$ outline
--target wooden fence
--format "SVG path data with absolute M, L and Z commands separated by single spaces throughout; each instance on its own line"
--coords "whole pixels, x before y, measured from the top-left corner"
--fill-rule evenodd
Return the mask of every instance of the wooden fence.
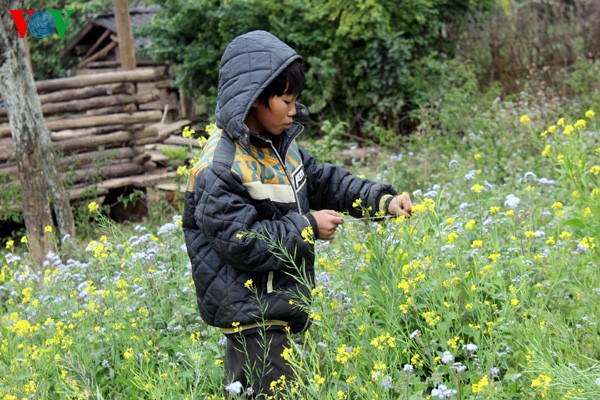
M 106 195 L 110 190 L 128 187 L 143 187 L 176 182 L 177 178 L 176 166 L 170 166 L 164 149 L 198 147 L 196 140 L 184 138 L 179 134 L 184 127 L 193 123 L 192 119 L 184 119 L 171 122 L 165 122 L 167 108 L 160 100 L 162 90 L 166 90 L 170 84 L 164 67 L 154 68 L 141 68 L 131 71 L 108 72 L 35 82 L 46 124 L 51 132 L 52 147 L 59 153 L 59 169 L 68 185 L 71 201 L 91 196 L 96 198 Z M 0 174 L 18 177 L 15 147 L 11 134 L 6 108 L 0 106 Z

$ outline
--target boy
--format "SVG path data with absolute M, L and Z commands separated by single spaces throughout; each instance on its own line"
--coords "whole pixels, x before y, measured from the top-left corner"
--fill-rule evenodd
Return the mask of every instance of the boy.
M 366 207 L 372 206 L 372 213 L 382 210 L 395 215 L 410 215 L 412 206 L 409 195 L 398 195 L 392 187 L 356 177 L 339 166 L 317 163 L 311 154 L 298 146 L 295 140 L 304 128 L 293 119 L 308 115 L 306 108 L 295 101 L 306 85 L 301 58 L 295 51 L 267 31 L 253 31 L 235 38 L 227 47 L 221 59 L 216 112 L 217 127 L 205 145 L 199 162 L 191 172 L 185 199 L 183 225 L 188 253 L 191 260 L 198 304 L 202 318 L 210 325 L 220 327 L 228 338 L 224 364 L 226 385 L 237 382 L 256 395 L 273 395 L 269 385 L 283 376 L 293 378 L 292 370 L 280 354 L 289 346 L 286 329 L 293 333 L 305 331 L 310 323 L 308 315 L 296 300 L 311 295 L 305 281 L 314 277 L 314 250 L 312 237 L 323 240 L 333 240 L 336 228 L 345 221 L 334 209 L 360 216 L 351 204 L 359 198 Z M 274 247 L 264 240 L 266 235 L 279 245 Z M 285 258 L 283 250 L 294 259 Z

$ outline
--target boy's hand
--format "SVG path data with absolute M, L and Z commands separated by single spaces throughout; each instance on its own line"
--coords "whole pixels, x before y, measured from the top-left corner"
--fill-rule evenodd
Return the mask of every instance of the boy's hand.
M 409 194 L 402 194 L 393 198 L 389 204 L 388 209 L 388 213 L 394 215 L 401 215 L 409 217 L 412 212 L 412 203 Z
M 337 226 L 344 223 L 343 217 L 336 212 L 332 210 L 320 210 L 313 213 L 318 226 L 318 235 L 319 239 L 324 240 L 332 240 L 335 234 Z

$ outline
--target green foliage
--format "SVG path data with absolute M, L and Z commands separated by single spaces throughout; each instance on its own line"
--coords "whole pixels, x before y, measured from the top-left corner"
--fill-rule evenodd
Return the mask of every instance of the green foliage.
M 400 116 L 414 105 L 414 95 L 409 86 L 413 64 L 424 57 L 451 52 L 451 46 L 439 40 L 440 32 L 445 23 L 465 18 L 478 7 L 487 7 L 489 2 L 442 0 L 367 1 L 313 0 L 309 1 L 289 0 L 278 2 L 263 0 L 252 0 L 231 2 L 217 2 L 205 0 L 183 1 L 159 1 L 164 10 L 144 32 L 152 38 L 154 45 L 147 52 L 154 58 L 173 62 L 178 84 L 210 109 L 214 106 L 220 57 L 227 43 L 239 34 L 256 29 L 268 30 L 296 49 L 306 59 L 308 83 L 304 101 L 320 120 L 349 121 L 349 130 L 360 134 L 366 120 L 398 133 Z
M 332 243 L 316 242 L 317 276 L 308 308 L 314 323 L 308 333 L 294 338 L 286 356 L 298 375 L 292 385 L 280 385 L 282 398 L 330 399 L 349 398 L 410 399 L 432 397 L 443 385 L 458 398 L 530 399 L 595 398 L 600 352 L 598 325 L 600 277 L 597 272 L 600 204 L 600 144 L 595 114 L 588 112 L 560 123 L 512 103 L 500 103 L 467 147 L 461 138 L 444 140 L 444 134 L 431 135 L 437 140 L 424 140 L 421 134 L 407 145 L 412 152 L 376 164 L 370 174 L 412 191 L 414 205 L 412 218 L 365 221 L 347 217 Z M 51 255 L 43 270 L 34 267 L 26 250 L 13 243 L 2 243 L 0 277 L 0 398 L 25 397 L 56 399 L 67 397 L 124 398 L 221 398 L 224 348 L 219 330 L 206 326 L 199 318 L 179 216 L 148 226 L 115 226 L 89 206 L 89 220 L 99 228 L 92 242 L 74 243 L 68 257 Z M 527 148 L 533 141 L 534 151 L 513 154 L 515 148 Z M 523 114 L 530 115 L 526 127 L 518 122 Z M 512 174 L 496 170 L 510 164 Z M 411 182 L 414 170 L 423 174 Z

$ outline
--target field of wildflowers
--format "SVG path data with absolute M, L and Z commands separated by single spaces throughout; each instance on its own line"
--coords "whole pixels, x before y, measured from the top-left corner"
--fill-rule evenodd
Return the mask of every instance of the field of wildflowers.
M 317 242 L 317 278 L 310 310 L 314 324 L 308 333 L 295 337 L 285 355 L 298 374 L 295 382 L 273 382 L 283 398 L 324 399 L 594 399 L 600 392 L 600 246 L 600 143 L 594 110 L 584 110 L 581 116 L 552 118 L 547 114 L 503 106 L 502 112 L 472 116 L 471 125 L 479 127 L 456 137 L 439 134 L 415 135 L 402 154 L 391 155 L 358 172 L 413 193 L 414 216 L 374 221 L 348 219 L 333 242 Z M 0 400 L 88 398 L 99 399 L 221 399 L 224 340 L 219 331 L 203 324 L 199 318 L 178 214 L 155 224 L 101 229 L 96 238 L 83 244 L 66 242 L 61 249 L 71 257 L 49 254 L 42 268 L 33 266 L 23 244 L 7 240 L 0 251 Z M 102 220 L 94 203 L 90 203 L 91 222 Z M 244 399 L 244 388 L 233 385 L 229 389 Z

